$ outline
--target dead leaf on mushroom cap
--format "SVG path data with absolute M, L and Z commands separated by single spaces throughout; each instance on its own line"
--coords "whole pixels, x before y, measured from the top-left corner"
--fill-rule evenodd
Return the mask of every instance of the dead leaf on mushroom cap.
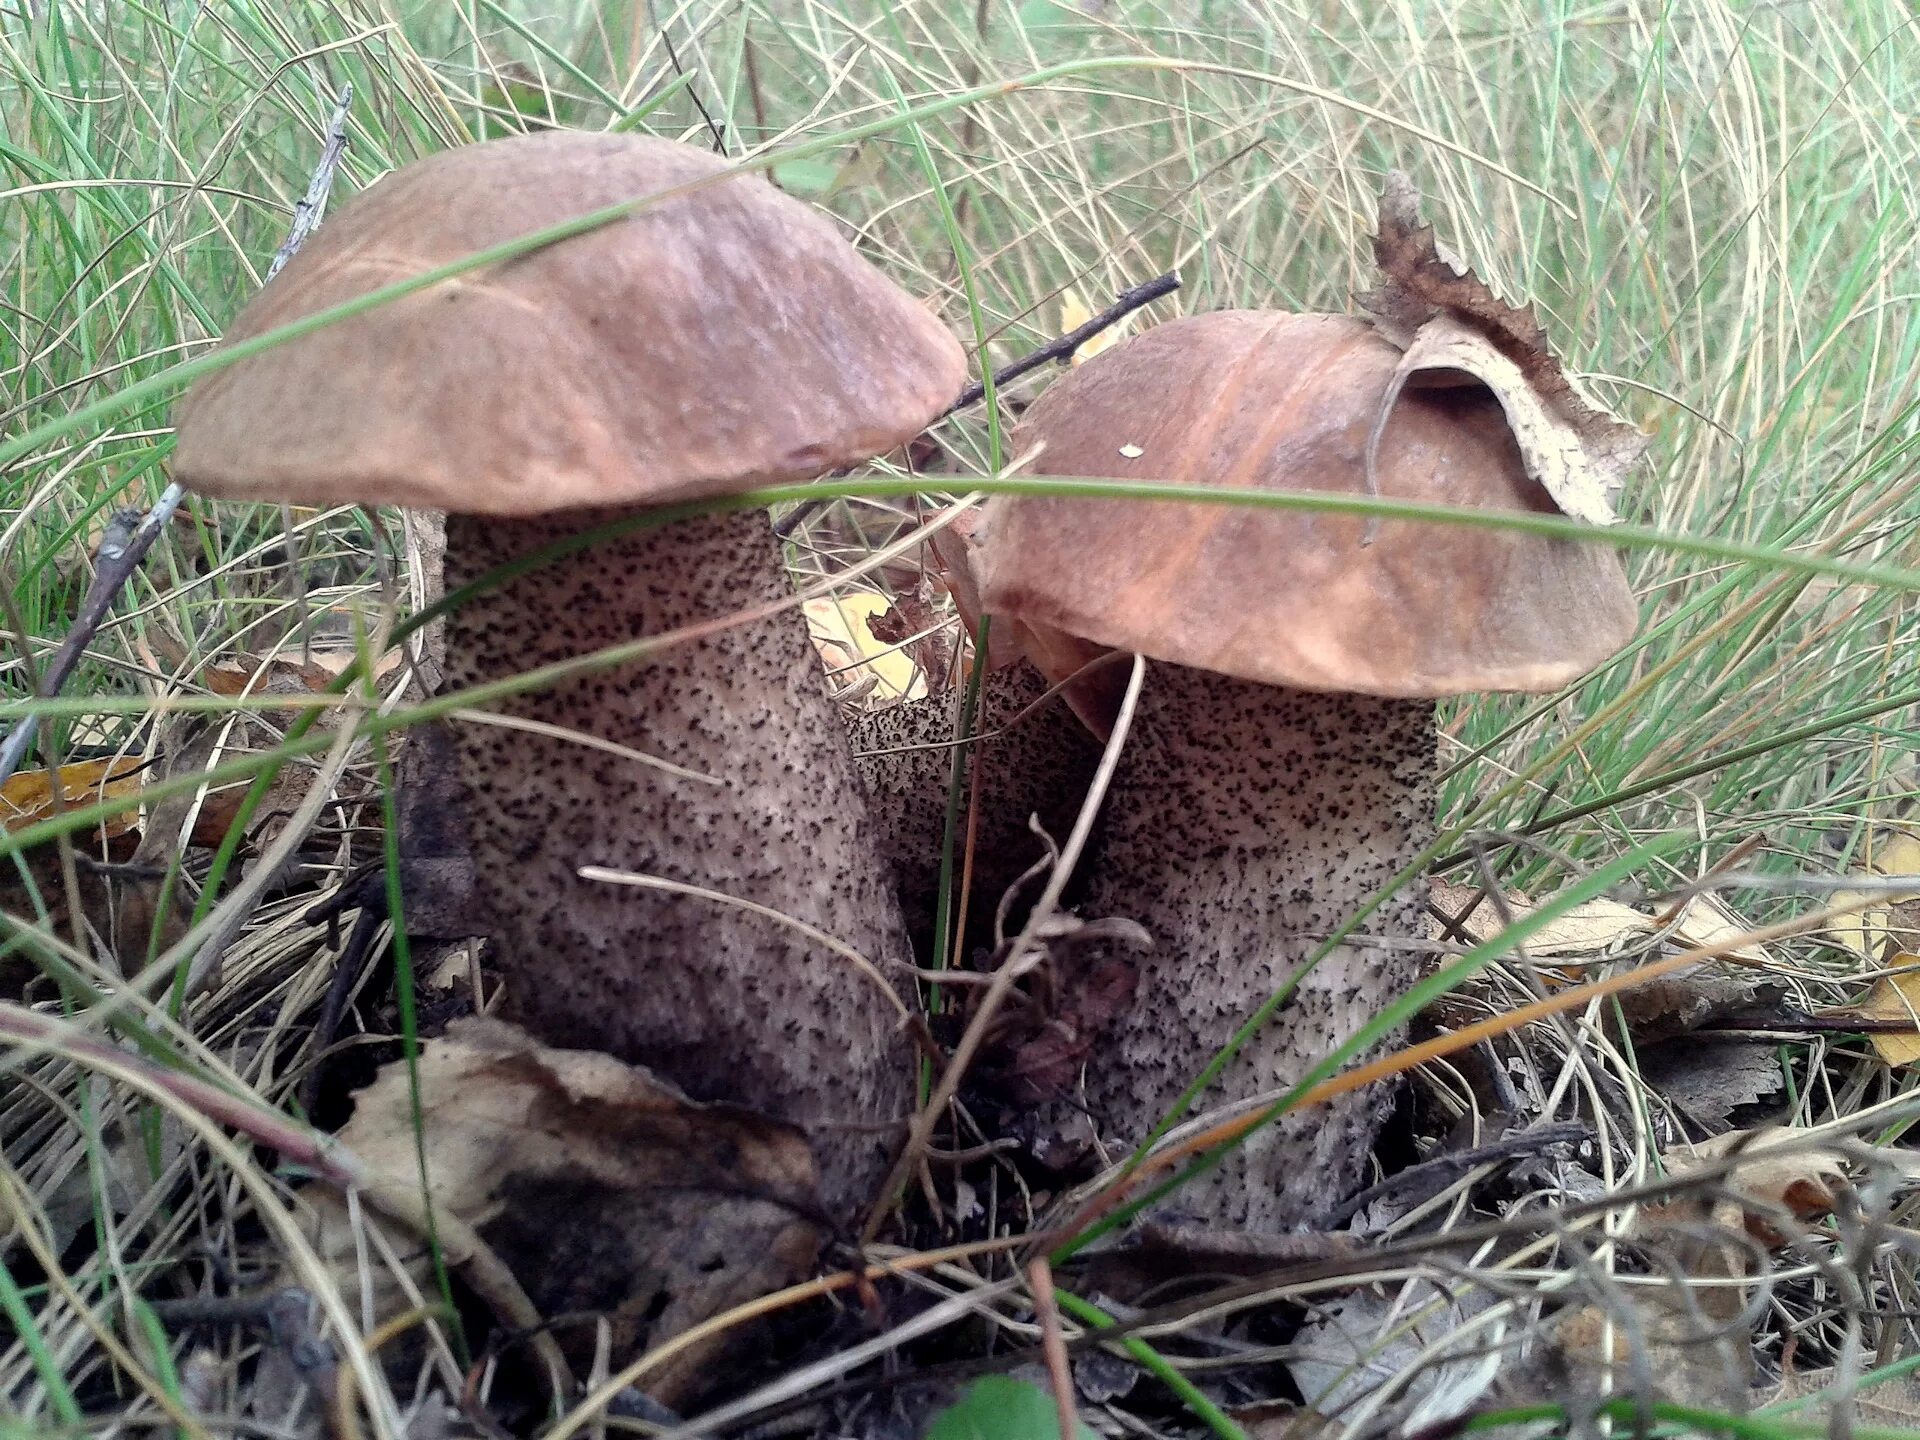
M 1433 230 L 1421 218 L 1419 193 L 1407 176 L 1395 170 L 1384 181 L 1373 253 L 1383 276 L 1377 287 L 1356 297 L 1384 335 L 1405 352 L 1388 386 L 1376 426 L 1375 442 L 1402 389 L 1409 385 L 1460 383 L 1446 377 L 1464 375 L 1486 386 L 1500 402 L 1529 472 L 1566 515 L 1598 526 L 1617 522 L 1613 507 L 1627 472 L 1647 446 L 1649 437 L 1582 392 L 1552 352 L 1532 309 L 1510 306 L 1470 269 L 1457 268 L 1440 254 Z
M 512 1025 L 471 1018 L 421 1046 L 418 1101 L 434 1207 L 465 1222 L 510 1270 L 543 1315 L 605 1316 L 617 1363 L 732 1306 L 792 1283 L 812 1269 L 822 1234 L 812 1218 L 821 1213 L 811 1152 L 800 1130 L 740 1106 L 696 1103 L 646 1070 L 599 1053 L 545 1048 Z M 356 1097 L 356 1110 L 339 1138 L 387 1188 L 417 1190 L 420 1165 L 406 1065 L 395 1061 Z M 723 1341 L 690 1349 L 647 1379 L 648 1393 L 670 1405 L 690 1399 L 721 1372 Z M 356 1293 L 356 1238 L 347 1204 L 330 1191 L 313 1187 L 306 1192 L 322 1223 L 317 1245 Z M 592 1359 L 596 1327 L 582 1322 L 555 1332 L 581 1368 Z M 448 1260 L 457 1266 L 468 1258 L 449 1245 Z M 405 1304 L 396 1292 L 383 1299 L 397 1310 Z

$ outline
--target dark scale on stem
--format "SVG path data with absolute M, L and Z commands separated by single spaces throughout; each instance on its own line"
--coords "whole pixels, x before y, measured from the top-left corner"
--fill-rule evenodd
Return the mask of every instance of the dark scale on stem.
M 1106 804 L 1106 844 L 1089 877 L 1084 914 L 1131 916 L 1156 937 L 1154 951 L 1129 956 L 1141 971 L 1133 1009 L 1103 1041 L 1087 1068 L 1087 1100 L 1111 1145 L 1136 1144 L 1248 1016 L 1297 970 L 1319 942 L 1417 854 L 1431 836 L 1435 744 L 1433 703 L 1285 689 L 1166 664 L 1154 664 Z M 1165 1203 L 1218 1225 L 1270 1231 L 1321 1221 L 1359 1184 L 1388 1098 L 1378 1088 L 1280 1118 L 1247 1140 L 1219 1168 L 1176 1191 Z M 1198 1103 L 1196 1110 L 1290 1086 L 1406 988 L 1417 969 L 1411 949 L 1341 946 L 1320 963 Z M 1395 941 L 1422 933 L 1418 886 L 1407 885 L 1367 920 L 1361 933 Z M 1244 868 L 1194 862 L 1225 847 L 1245 859 Z
M 481 879 L 502 902 L 490 918 L 513 1016 L 549 1043 L 605 1051 L 649 1067 L 696 1098 L 745 1104 L 809 1128 L 827 1203 L 841 1217 L 870 1200 L 898 1138 L 875 1125 L 911 1113 L 911 1053 L 898 1010 L 867 974 L 784 924 L 712 900 L 579 879 L 576 867 L 592 864 L 664 877 L 759 903 L 838 937 L 892 977 L 909 952 L 837 717 L 798 609 L 629 665 L 507 700 L 497 709 L 613 741 L 721 780 L 718 787 L 562 739 L 489 725 L 456 725 L 462 768 L 471 789 L 472 850 Z M 760 513 L 749 511 L 680 522 L 593 546 L 464 606 L 448 622 L 449 683 L 460 688 L 782 598 L 792 593 Z M 526 551 L 614 517 L 584 510 L 541 519 L 447 518 L 446 581 L 449 590 Z M 673 577 L 671 583 L 623 585 L 632 574 Z

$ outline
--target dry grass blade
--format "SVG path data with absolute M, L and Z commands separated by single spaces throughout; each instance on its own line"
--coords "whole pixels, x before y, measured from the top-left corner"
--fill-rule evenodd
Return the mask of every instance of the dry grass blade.
M 897 1011 L 903 1023 L 914 1025 L 916 1019 L 874 962 L 835 937 L 806 922 L 754 902 L 707 888 L 656 876 L 645 875 L 590 865 L 579 868 L 581 878 L 612 884 L 659 890 L 743 909 L 762 915 L 792 929 L 853 966 L 872 983 L 883 999 Z

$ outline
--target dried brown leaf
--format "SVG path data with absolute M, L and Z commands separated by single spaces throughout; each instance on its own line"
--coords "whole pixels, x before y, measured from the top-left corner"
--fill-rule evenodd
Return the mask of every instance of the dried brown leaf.
M 0 909 L 15 915 L 31 915 L 44 905 L 48 931 L 69 938 L 83 925 L 91 943 L 95 936 L 118 960 L 123 971 L 131 974 L 147 961 L 156 935 L 155 915 L 164 890 L 164 873 L 139 863 L 139 848 L 147 838 L 129 829 L 87 847 L 88 859 L 103 863 L 75 865 L 74 892 L 69 892 L 59 850 L 51 845 L 33 848 L 0 871 Z M 0 959 L 0 995 L 12 1000 L 36 994 L 42 974 L 32 949 L 23 947 Z M 165 919 L 158 926 L 158 947 L 163 950 L 179 939 L 187 927 L 181 888 L 176 886 Z M 80 914 L 74 917 L 69 906 L 77 893 Z
M 1693 895 L 1686 903 L 1673 928 L 1673 940 L 1691 949 L 1727 945 L 1752 931 L 1756 927 L 1737 916 L 1726 903 L 1714 894 L 1704 892 Z M 1764 945 L 1746 942 L 1726 952 L 1729 958 L 1746 961 L 1756 965 L 1771 964 L 1773 957 Z
M 814 1163 L 802 1132 L 742 1107 L 694 1102 L 644 1069 L 599 1053 L 550 1049 L 500 1021 L 464 1020 L 424 1046 L 419 1057 L 420 1103 L 433 1205 L 465 1222 L 508 1268 L 543 1314 L 604 1316 L 610 1327 L 617 1363 L 724 1310 L 792 1282 L 812 1268 L 821 1239 Z M 340 1138 L 385 1184 L 407 1188 L 419 1176 L 407 1068 L 396 1062 L 357 1096 L 355 1113 Z M 648 1379 L 653 1396 L 674 1405 L 698 1393 L 738 1335 L 691 1350 Z M 350 1272 L 356 1249 L 346 1206 L 327 1192 L 310 1192 L 322 1219 L 321 1250 Z M 594 1326 L 575 1323 L 558 1334 L 582 1370 L 592 1361 Z
M 336 646 L 310 649 L 303 658 L 283 655 L 265 659 L 243 655 L 237 665 L 203 667 L 199 676 L 213 693 L 224 696 L 323 693 L 359 658 L 355 649 Z M 376 680 L 392 675 L 404 659 L 400 652 L 394 649 L 377 659 L 374 669 Z
M 1287 1370 L 1313 1413 L 1331 1417 L 1344 1416 L 1381 1386 L 1409 1376 L 1399 1395 L 1409 1410 L 1395 1430 L 1416 1431 L 1446 1424 L 1472 1409 L 1495 1379 L 1502 1357 L 1469 1323 L 1494 1303 L 1489 1293 L 1469 1287 L 1448 1289 L 1415 1280 L 1405 1288 L 1364 1288 L 1347 1293 L 1321 1305 L 1288 1345 Z
M 1374 251 L 1382 276 L 1379 286 L 1357 297 L 1384 334 L 1405 351 L 1382 404 L 1380 425 L 1407 384 L 1458 384 L 1463 376 L 1486 386 L 1501 403 L 1528 470 L 1566 514 L 1595 525 L 1614 523 L 1613 505 L 1627 473 L 1647 445 L 1649 437 L 1582 392 L 1552 352 L 1532 309 L 1509 305 L 1471 271 L 1441 256 L 1433 231 L 1420 216 L 1420 197 L 1408 176 L 1391 171 L 1382 192 Z
M 1848 1183 L 1848 1165 L 1841 1149 L 1813 1141 L 1804 1131 L 1786 1127 L 1761 1131 L 1733 1131 L 1666 1154 L 1662 1158 L 1669 1175 L 1679 1180 L 1733 1162 L 1725 1178 L 1698 1196 L 1688 1195 L 1641 1212 L 1640 1233 L 1646 1235 L 1699 1220 L 1705 1203 L 1707 1219 L 1730 1231 L 1741 1230 L 1770 1247 L 1782 1244 L 1789 1238 L 1779 1227 L 1784 1214 L 1803 1222 L 1831 1213 Z
M 1695 1123 L 1715 1131 L 1725 1130 L 1734 1111 L 1782 1091 L 1787 1080 L 1774 1047 L 1731 1038 L 1689 1036 L 1638 1048 L 1639 1073 Z
M 1059 1099 L 1075 1091 L 1082 1067 L 1094 1050 L 1104 1029 L 1132 1006 L 1138 977 L 1135 965 L 1109 957 L 1095 963 L 1052 1016 L 1036 1017 L 1006 1037 L 983 1060 L 983 1068 L 993 1074 L 992 1086 L 1007 1103 L 1030 1106 Z

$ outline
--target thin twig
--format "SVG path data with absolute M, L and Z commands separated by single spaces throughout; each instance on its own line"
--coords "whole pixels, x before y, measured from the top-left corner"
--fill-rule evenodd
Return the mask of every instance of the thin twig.
M 1183 281 L 1177 271 L 1167 273 L 1124 291 L 1114 303 L 1081 325 L 993 373 L 996 389 L 1051 361 L 1067 359 L 1092 337 L 1116 324 L 1135 311 L 1179 288 Z M 787 540 L 827 502 L 805 499 L 774 523 L 775 536 Z M 985 397 L 985 385 L 977 383 L 967 387 L 956 400 L 931 423 L 935 424 Z
M 1084 343 L 1137 310 L 1179 288 L 1182 282 L 1178 271 L 1164 274 L 1125 291 L 1108 307 L 1074 329 L 993 374 L 996 390 L 1051 361 L 1067 359 Z M 987 389 L 983 383 L 968 386 L 945 414 L 950 414 L 982 400 Z
M 97 634 L 117 595 L 141 564 L 183 500 L 186 491 L 176 482 L 171 482 L 141 520 L 135 510 L 124 510 L 113 516 L 95 554 L 96 572 L 74 623 L 35 687 L 35 698 L 48 699 L 56 696 Z M 270 282 L 316 227 L 348 140 L 346 124 L 352 97 L 351 84 L 342 87 L 323 151 L 303 198 L 296 203 L 289 235 L 273 256 L 266 277 Z M 30 714 L 19 721 L 0 747 L 0 784 L 12 776 L 22 765 L 37 732 L 38 716 Z
M 353 92 L 351 83 L 342 85 L 330 123 L 320 158 L 311 176 L 306 192 L 295 205 L 293 219 L 287 238 L 277 250 L 269 266 L 265 279 L 268 283 L 275 278 L 320 223 L 335 176 L 349 143 L 347 127 Z

